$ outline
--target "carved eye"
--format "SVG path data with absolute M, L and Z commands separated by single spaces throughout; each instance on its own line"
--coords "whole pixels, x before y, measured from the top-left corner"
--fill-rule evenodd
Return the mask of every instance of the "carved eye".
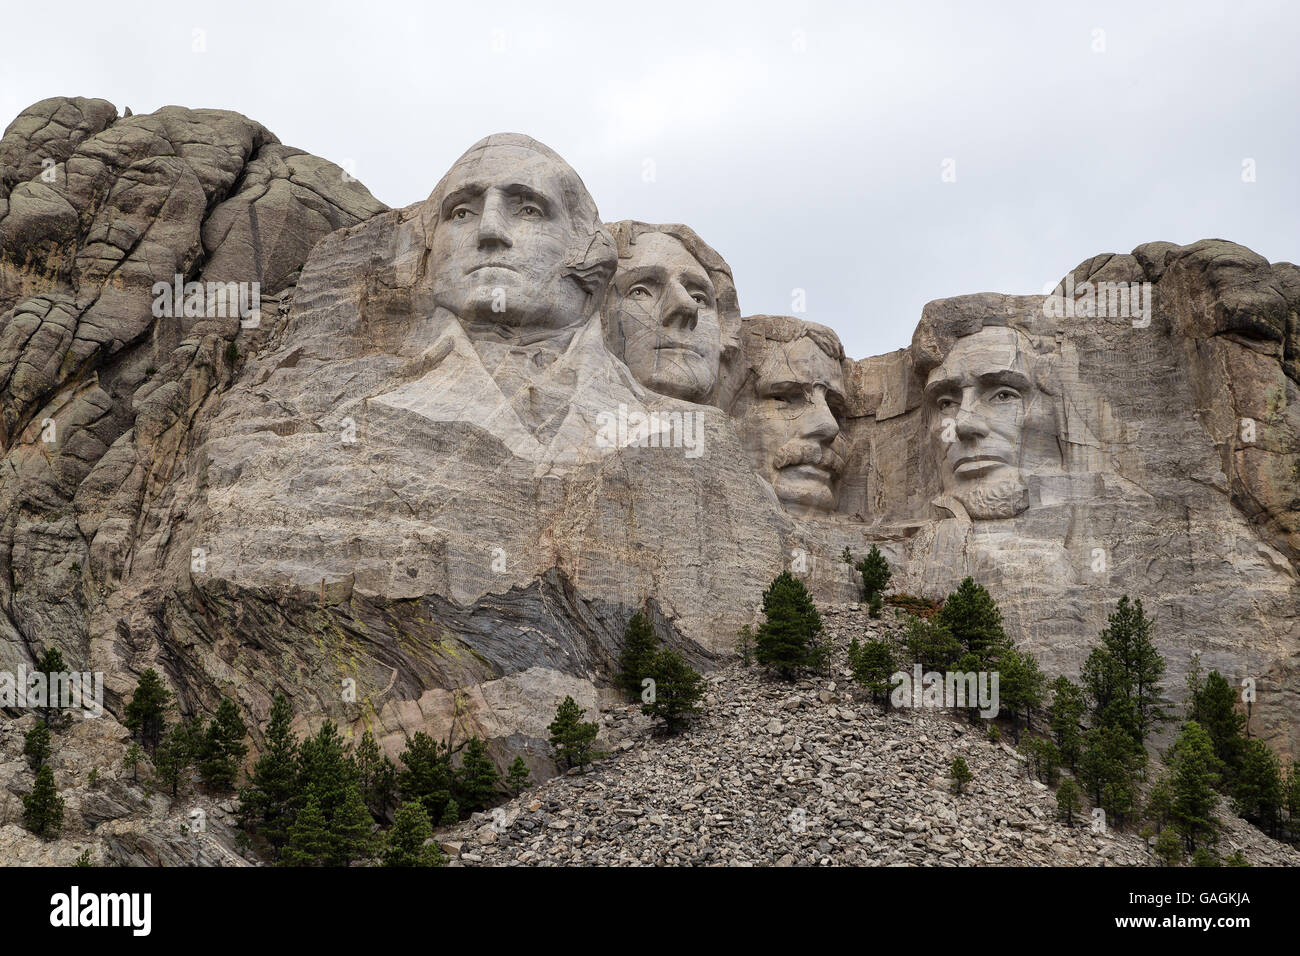
M 1004 387 L 997 390 L 992 397 L 993 402 L 998 403 L 1017 402 L 1020 398 L 1020 394 L 1015 390 L 1008 387 Z
M 520 215 L 526 218 L 540 218 L 542 214 L 540 209 L 536 206 L 531 204 L 526 204 L 520 208 Z
M 651 298 L 651 293 L 644 285 L 637 285 L 630 288 L 627 294 L 629 298 Z
M 465 221 L 471 214 L 471 210 L 465 206 L 458 206 L 452 211 L 451 218 L 457 221 Z
M 708 297 L 703 293 L 698 292 L 692 294 L 692 297 L 697 304 L 703 307 L 708 307 Z
M 949 411 L 954 408 L 957 404 L 956 400 L 950 397 L 945 396 L 937 399 L 936 404 L 937 408 L 941 411 Z

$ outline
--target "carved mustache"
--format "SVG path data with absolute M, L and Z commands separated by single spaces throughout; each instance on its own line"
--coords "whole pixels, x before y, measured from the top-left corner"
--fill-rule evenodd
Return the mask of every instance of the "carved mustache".
M 834 476 L 838 476 L 844 468 L 845 460 L 833 447 L 825 446 L 811 441 L 797 440 L 785 444 L 775 455 L 773 463 L 777 470 L 807 464 L 824 468 Z

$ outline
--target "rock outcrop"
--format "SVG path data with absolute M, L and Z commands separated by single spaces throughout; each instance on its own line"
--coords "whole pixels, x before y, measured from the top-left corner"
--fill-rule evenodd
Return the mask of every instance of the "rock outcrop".
M 53 644 L 77 670 L 104 672 L 111 716 L 147 666 L 165 675 L 183 714 L 210 713 L 225 694 L 260 725 L 277 691 L 291 696 L 300 726 L 334 718 L 355 733 L 370 726 L 394 757 L 409 732 L 484 736 L 502 764 L 522 753 L 538 776 L 552 772 L 545 727 L 564 694 L 591 708 L 611 701 L 610 674 L 629 615 L 647 606 L 662 636 L 703 669 L 723 663 L 776 573 L 794 569 L 824 602 L 855 598 L 854 574 L 839 555 L 881 545 L 900 589 L 939 598 L 969 573 L 990 587 L 1015 637 L 1053 672 L 1076 673 L 1120 594 L 1140 596 L 1154 615 L 1175 698 L 1191 655 L 1256 689 L 1251 729 L 1287 756 L 1300 749 L 1296 676 L 1300 661 L 1300 270 L 1227 242 L 1153 243 L 1081 263 L 1053 296 L 972 295 L 929 303 L 909 348 L 855 362 L 832 331 L 849 316 L 743 318 L 729 267 L 693 230 L 624 220 L 606 228 L 578 175 L 542 144 L 508 133 L 472 146 L 421 204 L 388 210 L 337 166 L 282 145 L 266 128 L 234 113 L 173 107 L 122 119 L 104 100 L 53 98 L 24 111 L 0 142 L 0 670 L 13 670 Z

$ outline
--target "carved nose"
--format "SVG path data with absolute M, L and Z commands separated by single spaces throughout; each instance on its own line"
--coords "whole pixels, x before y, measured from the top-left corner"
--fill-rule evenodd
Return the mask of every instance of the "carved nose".
M 808 410 L 804 415 L 805 436 L 822 442 L 826 442 L 836 437 L 840 430 L 839 424 L 826 402 L 824 389 L 818 388 L 813 393 Z
M 513 245 L 505 218 L 499 203 L 489 199 L 485 204 L 478 232 L 478 244 L 480 248 L 496 246 L 509 248 Z
M 989 429 L 981 416 L 963 407 L 957 414 L 955 419 L 957 436 L 961 439 L 969 439 L 986 437 L 989 433 Z
M 669 292 L 670 300 L 665 304 L 662 319 L 663 325 L 670 328 L 675 326 L 684 330 L 694 330 L 698 323 L 699 305 L 680 283 L 672 283 Z

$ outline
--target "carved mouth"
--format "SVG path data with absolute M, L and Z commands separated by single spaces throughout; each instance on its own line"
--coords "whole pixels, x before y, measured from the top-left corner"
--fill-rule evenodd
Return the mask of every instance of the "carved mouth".
M 959 458 L 954 465 L 954 473 L 959 476 L 968 477 L 977 476 L 1000 466 L 1008 464 L 1006 460 L 1000 456 L 986 455 L 976 455 Z
M 669 342 L 655 346 L 655 351 L 672 351 L 687 352 L 703 358 L 704 354 L 701 350 L 687 343 Z
M 519 270 L 510 265 L 502 263 L 483 263 L 472 267 L 466 271 L 466 275 L 485 269 L 496 269 L 509 271 L 517 273 Z
M 819 464 L 809 463 L 802 463 L 784 466 L 781 470 L 783 474 L 801 478 L 828 482 L 833 479 L 834 473 L 827 467 Z

